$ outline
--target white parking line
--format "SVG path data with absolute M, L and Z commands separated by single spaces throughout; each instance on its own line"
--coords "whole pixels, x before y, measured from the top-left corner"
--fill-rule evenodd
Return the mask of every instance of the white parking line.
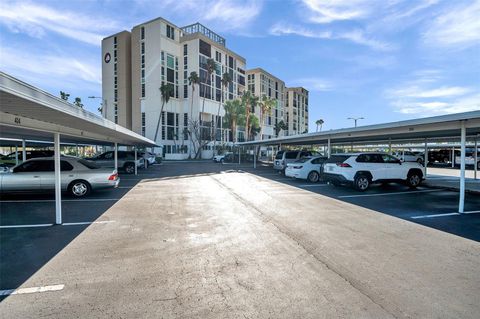
M 80 202 L 99 201 L 117 201 L 121 199 L 119 198 L 107 198 L 105 199 L 102 198 L 98 199 L 62 199 L 62 202 Z M 0 201 L 0 205 L 2 203 L 24 203 L 35 202 L 33 203 L 42 202 L 55 202 L 55 200 L 2 200 L 4 201 Z
M 454 216 L 466 214 L 473 214 L 480 213 L 480 210 L 476 211 L 469 211 L 462 213 L 455 212 L 455 213 L 436 214 L 426 215 L 413 216 L 410 218 L 415 219 L 432 218 L 450 216 Z
M 82 225 L 99 224 L 112 223 L 116 221 L 112 221 L 108 220 L 110 221 L 102 221 L 84 222 L 78 222 L 66 223 L 60 224 L 63 226 L 69 226 Z
M 43 227 L 49 227 L 54 225 L 52 224 L 29 224 L 25 225 L 4 225 L 0 226 L 0 228 L 5 228 L 3 229 L 12 228 L 26 228 Z
M 430 190 L 424 190 L 414 191 L 396 192 L 384 193 L 372 194 L 368 194 L 350 195 L 346 195 L 338 196 L 338 198 L 346 198 L 365 197 L 382 196 L 397 195 L 410 194 L 419 193 L 434 192 L 443 191 L 443 189 L 434 189 Z
M 120 186 L 116 188 L 120 189 L 130 189 L 134 187 L 135 186 Z
M 2 290 L 0 290 L 0 296 L 16 295 L 21 294 L 25 294 L 38 293 L 56 291 L 63 290 L 65 286 L 66 285 L 60 284 L 57 285 L 53 285 L 36 287 L 24 288 Z
M 328 186 L 328 184 L 303 184 L 301 185 L 293 185 L 291 186 L 306 187 L 321 187 Z

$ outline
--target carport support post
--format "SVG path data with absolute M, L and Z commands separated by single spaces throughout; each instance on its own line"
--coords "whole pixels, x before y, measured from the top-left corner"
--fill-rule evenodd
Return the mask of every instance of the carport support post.
M 427 173 L 428 157 L 428 140 L 426 139 L 425 138 L 424 155 L 424 175 L 426 179 Z
M 22 139 L 22 161 L 25 162 L 26 160 L 26 144 L 25 139 Z
M 256 168 L 257 154 L 256 156 L 257 152 L 257 146 L 254 146 L 254 159 L 253 168 Z
M 55 209 L 56 219 L 55 223 L 58 225 L 62 224 L 62 218 L 61 195 L 61 176 L 60 153 L 60 133 L 54 133 L 54 163 L 55 185 Z
M 452 147 L 451 162 L 451 167 L 454 168 L 455 158 L 455 147 Z
M 240 166 L 241 162 L 241 155 L 240 146 L 238 146 L 238 163 Z
M 138 175 L 137 168 L 137 148 L 138 147 L 134 146 L 134 159 L 135 165 L 134 163 L 135 169 L 135 175 Z
M 19 163 L 18 152 L 18 145 L 16 145 L 15 150 L 15 157 L 16 165 L 20 164 Z
M 478 146 L 477 139 L 475 139 L 474 144 L 474 179 L 477 179 L 478 163 Z
M 114 143 L 114 167 L 117 171 L 118 169 L 118 143 Z
M 390 138 L 389 141 L 389 155 L 392 155 L 392 143 Z
M 327 143 L 328 152 L 327 157 L 330 158 L 331 156 L 331 141 L 329 137 Z
M 460 176 L 460 186 L 459 207 L 459 213 L 463 213 L 464 212 L 465 190 L 465 158 L 466 152 L 465 148 L 466 140 L 466 134 L 465 123 L 463 120 L 461 123 L 461 149 Z

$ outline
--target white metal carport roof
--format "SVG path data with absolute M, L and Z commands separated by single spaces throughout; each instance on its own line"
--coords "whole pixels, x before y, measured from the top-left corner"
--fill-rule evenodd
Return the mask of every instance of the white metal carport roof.
M 99 145 L 117 143 L 123 145 L 131 145 L 151 147 L 156 145 L 153 141 L 90 112 L 78 107 L 2 72 L 0 72 L 0 137 L 9 138 L 52 141 L 52 133 L 61 133 L 63 143 L 94 143 Z
M 60 147 L 60 142 L 71 143 L 115 144 L 115 168 L 117 168 L 117 144 L 135 146 L 135 158 L 136 156 L 136 146 L 155 147 L 155 142 L 92 113 L 75 106 L 59 98 L 4 73 L 0 71 L 0 137 L 5 138 L 22 139 L 25 151 L 25 140 L 54 141 L 55 179 L 56 224 L 62 224 L 61 194 Z

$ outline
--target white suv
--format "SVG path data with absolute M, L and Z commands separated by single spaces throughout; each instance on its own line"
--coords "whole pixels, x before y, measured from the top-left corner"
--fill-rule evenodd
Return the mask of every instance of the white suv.
M 397 158 L 385 153 L 357 153 L 353 154 L 336 154 L 326 161 L 324 165 L 324 179 L 334 185 L 347 184 L 352 184 L 357 190 L 364 191 L 373 183 L 400 182 L 405 183 L 412 188 L 416 188 L 424 179 L 423 166 L 416 162 L 402 162 Z

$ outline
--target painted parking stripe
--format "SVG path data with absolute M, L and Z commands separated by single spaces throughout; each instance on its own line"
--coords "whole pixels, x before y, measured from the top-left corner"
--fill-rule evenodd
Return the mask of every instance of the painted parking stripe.
M 16 295 L 23 294 L 40 293 L 45 292 L 49 292 L 63 290 L 65 286 L 66 285 L 60 284 L 58 285 L 53 285 L 36 287 L 24 288 L 2 290 L 0 290 L 0 296 Z
M 304 184 L 302 185 L 294 185 L 292 186 L 305 187 L 321 187 L 328 186 L 328 184 Z
M 44 227 L 49 227 L 54 225 L 52 224 L 29 224 L 25 225 L 1 225 L 0 227 L 1 229 L 16 228 L 27 228 Z
M 480 213 L 480 210 L 476 210 L 478 211 L 469 211 L 461 213 L 456 212 L 454 213 L 438 214 L 424 215 L 414 216 L 410 218 L 414 219 L 433 218 L 440 217 L 452 216 L 456 216 L 466 214 L 475 214 Z
M 112 221 L 108 220 L 110 221 L 102 221 L 84 222 L 80 222 L 64 223 L 60 225 L 65 226 L 69 226 L 84 225 L 97 224 L 101 224 L 112 223 L 116 221 Z
M 365 197 L 382 196 L 397 195 L 412 194 L 417 193 L 421 193 L 434 192 L 443 191 L 443 189 L 433 189 L 431 190 L 424 190 L 414 191 L 396 192 L 384 193 L 372 194 L 368 194 L 350 195 L 346 195 L 338 196 L 338 198 L 346 198 Z
M 105 199 L 102 198 L 98 199 L 62 199 L 62 202 L 84 202 L 95 201 L 117 201 L 121 199 L 119 198 L 107 198 Z M 24 203 L 35 202 L 33 203 L 42 202 L 55 202 L 55 200 L 2 200 L 0 203 Z

